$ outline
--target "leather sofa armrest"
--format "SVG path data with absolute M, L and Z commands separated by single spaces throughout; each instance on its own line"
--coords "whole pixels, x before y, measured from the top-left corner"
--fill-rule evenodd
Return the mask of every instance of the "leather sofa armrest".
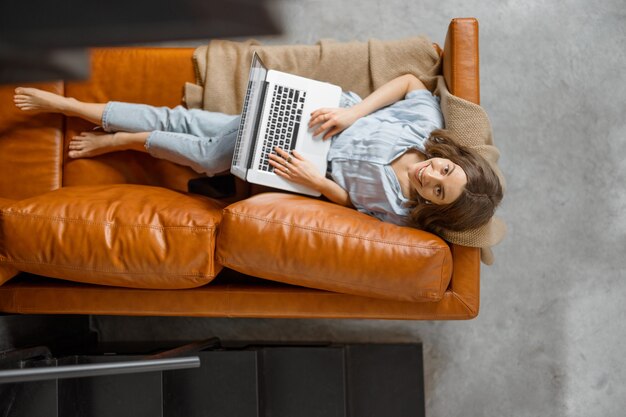
M 22 111 L 15 106 L 13 100 L 14 90 L 19 85 L 0 85 L 0 198 L 20 199 L 35 196 L 61 187 L 62 175 L 63 126 L 64 122 L 63 116 L 56 114 L 37 114 Z M 39 88 L 59 94 L 64 94 L 64 82 L 51 82 L 47 83 L 25 84 L 21 86 Z
M 0 215 L 0 286 L 18 274 L 18 270 L 2 262 L 6 260 L 2 255 L 2 249 L 6 244 L 6 243 L 2 229 L 2 216 Z M 0 213 L 2 209 L 9 207 L 13 200 L 5 199 L 0 197 Z
M 480 104 L 479 50 L 479 38 L 478 21 L 474 18 L 457 18 L 452 20 L 449 26 L 445 42 L 443 54 L 443 74 L 450 92 L 456 96 L 464 99 L 476 104 Z
M 455 18 L 450 23 L 446 37 L 443 54 L 443 74 L 450 92 L 456 96 L 480 105 L 479 47 L 479 28 L 477 18 Z M 479 305 L 480 279 L 480 249 L 476 248 L 457 245 L 451 245 L 454 262 L 453 276 L 450 283 L 449 292 L 471 312 L 471 318 L 478 315 Z

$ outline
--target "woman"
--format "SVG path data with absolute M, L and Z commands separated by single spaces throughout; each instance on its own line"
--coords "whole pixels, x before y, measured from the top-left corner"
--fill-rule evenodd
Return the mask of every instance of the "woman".
M 297 150 L 290 154 L 278 148 L 270 160 L 275 173 L 284 178 L 317 190 L 334 203 L 356 208 L 360 211 L 395 224 L 412 226 L 435 232 L 443 229 L 463 230 L 480 226 L 489 221 L 502 197 L 502 188 L 496 175 L 485 160 L 468 149 L 459 146 L 442 130 L 443 120 L 438 101 L 414 75 L 403 75 L 385 84 L 362 101 L 355 93 L 343 93 L 340 108 L 321 108 L 312 113 L 309 124 L 315 135 L 325 132 L 324 140 L 334 137 L 328 157 L 329 167 L 328 176 L 322 176 Z M 106 133 L 84 132 L 72 139 L 69 145 L 69 157 L 84 158 L 121 150 L 137 150 L 190 167 L 199 172 L 212 175 L 229 169 L 233 153 L 240 117 L 194 109 L 188 110 L 180 106 L 172 109 L 117 102 L 101 103 L 86 103 L 33 88 L 19 88 L 15 90 L 14 103 L 22 110 L 56 112 L 85 119 L 101 126 Z

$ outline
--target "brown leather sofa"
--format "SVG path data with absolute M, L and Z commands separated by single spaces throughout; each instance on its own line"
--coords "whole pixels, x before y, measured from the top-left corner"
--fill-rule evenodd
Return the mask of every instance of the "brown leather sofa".
M 78 314 L 168 316 L 404 319 L 429 320 L 468 319 L 478 315 L 480 263 L 479 249 L 449 244 L 429 233 L 384 223 L 349 209 L 318 199 L 277 192 L 261 193 L 238 182 L 237 198 L 223 202 L 187 192 L 187 181 L 200 175 L 189 169 L 136 152 L 118 152 L 90 159 L 71 160 L 66 155 L 70 137 L 95 126 L 81 120 L 52 114 L 24 115 L 12 105 L 13 86 L 0 86 L 0 283 L 0 312 L 30 314 Z M 91 77 L 87 82 L 53 82 L 35 86 L 85 101 L 98 102 L 116 100 L 174 107 L 180 104 L 183 84 L 195 81 L 190 48 L 117 48 L 93 50 Z M 451 93 L 479 104 L 478 22 L 470 18 L 451 21 L 443 50 L 443 72 Z

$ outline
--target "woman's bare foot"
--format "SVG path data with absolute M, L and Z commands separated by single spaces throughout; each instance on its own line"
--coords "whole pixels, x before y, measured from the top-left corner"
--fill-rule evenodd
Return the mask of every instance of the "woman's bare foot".
M 17 107 L 24 111 L 45 112 L 65 113 L 69 109 L 69 104 L 73 99 L 46 91 L 34 88 L 19 87 L 15 89 L 14 102 Z
M 114 134 L 110 134 L 90 132 L 83 132 L 79 135 L 73 137 L 69 144 L 69 152 L 68 154 L 70 158 L 87 158 L 125 149 L 116 139 Z

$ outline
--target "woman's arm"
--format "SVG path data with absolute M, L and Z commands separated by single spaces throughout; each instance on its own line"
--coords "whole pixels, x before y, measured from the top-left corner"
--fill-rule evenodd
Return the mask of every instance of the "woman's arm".
M 408 92 L 418 89 L 426 89 L 424 85 L 418 78 L 411 74 L 405 74 L 388 82 L 369 95 L 366 99 L 349 108 L 323 108 L 312 112 L 309 127 L 321 124 L 312 135 L 316 136 L 325 131 L 324 139 L 327 139 L 339 133 L 350 126 L 357 120 L 379 109 L 392 104 L 404 98 Z
M 352 207 L 352 203 L 347 192 L 333 181 L 325 177 L 319 173 L 314 165 L 303 157 L 300 153 L 294 150 L 291 155 L 287 152 L 277 147 L 275 149 L 277 154 L 269 154 L 270 162 L 274 169 L 274 174 L 298 184 L 304 185 L 321 193 L 327 198 L 334 203 L 348 207 Z
M 316 190 L 320 192 L 327 198 L 331 201 L 337 204 L 348 207 L 353 207 L 347 191 L 346 191 L 333 181 L 327 178 L 323 178 Z
M 379 109 L 392 104 L 404 98 L 408 92 L 419 89 L 426 89 L 424 85 L 418 78 L 411 74 L 405 74 L 388 82 L 376 90 L 361 102 L 351 107 L 356 110 L 359 117 L 363 117 Z

